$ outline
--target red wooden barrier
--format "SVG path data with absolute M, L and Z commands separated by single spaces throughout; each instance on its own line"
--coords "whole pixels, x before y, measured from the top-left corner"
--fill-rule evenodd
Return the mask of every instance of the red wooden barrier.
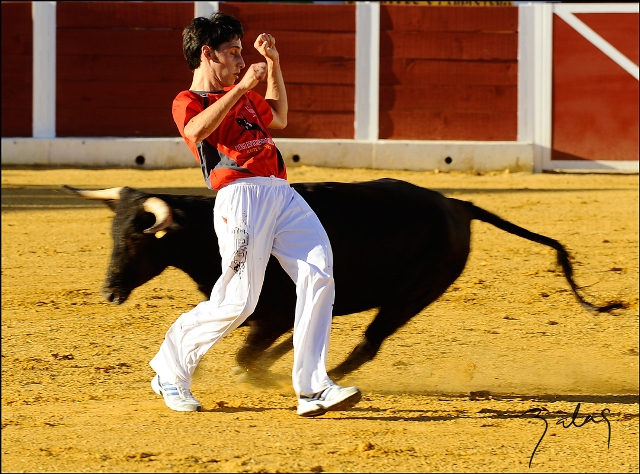
M 516 140 L 517 121 L 517 7 L 444 7 L 381 5 L 380 112 L 380 138 L 411 139 Z M 176 94 L 190 86 L 192 76 L 182 55 L 181 30 L 193 19 L 193 2 L 57 2 L 56 136 L 178 136 L 171 114 L 171 104 Z M 252 47 L 257 34 L 267 31 L 276 37 L 289 99 L 289 125 L 285 130 L 272 132 L 277 137 L 308 138 L 353 138 L 355 86 L 355 4 L 296 4 L 220 2 L 220 9 L 237 17 L 244 25 L 243 53 L 247 65 L 264 60 Z M 30 2 L 3 2 L 2 97 L 2 136 L 31 135 L 32 41 Z M 267 86 L 261 83 L 255 90 L 264 95 Z
M 639 144 L 639 95 L 638 80 L 625 71 L 558 16 L 553 17 L 553 67 L 552 160 L 638 160 Z M 638 64 L 638 14 L 592 13 L 579 13 L 575 15 L 631 60 Z
M 247 65 L 265 60 L 254 48 L 253 43 L 259 34 L 265 32 L 272 34 L 276 39 L 276 46 L 281 55 L 281 63 L 289 104 L 288 126 L 283 130 L 270 130 L 274 137 L 303 138 L 353 138 L 355 87 L 355 5 L 271 4 L 220 2 L 220 10 L 233 15 L 242 22 L 245 32 L 243 43 L 243 56 Z M 266 84 L 259 84 L 255 90 L 264 96 Z
M 517 140 L 517 51 L 518 9 L 514 7 L 435 7 L 396 5 L 381 5 L 380 71 L 380 138 L 397 139 L 454 140 Z
M 142 137 L 179 136 L 171 114 L 171 104 L 177 93 L 189 87 L 192 77 L 182 54 L 182 30 L 193 18 L 193 2 L 57 2 L 57 105 L 56 122 L 57 136 L 138 136 Z
M 1 126 L 1 137 L 27 137 L 32 135 L 33 61 L 33 43 L 31 2 L 3 2 L 1 4 L 2 27 L 1 98 L 2 105 Z

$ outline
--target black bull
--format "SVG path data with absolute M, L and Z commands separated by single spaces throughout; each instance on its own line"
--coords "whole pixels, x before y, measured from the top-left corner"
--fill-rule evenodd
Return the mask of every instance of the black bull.
M 437 192 L 393 179 L 356 183 L 300 183 L 292 185 L 318 215 L 332 243 L 336 289 L 334 317 L 376 308 L 380 309 L 360 342 L 344 362 L 328 373 L 337 380 L 374 358 L 384 340 L 445 292 L 463 271 L 470 251 L 470 224 L 473 219 L 484 221 L 510 233 L 555 249 L 566 279 L 579 303 L 588 310 L 601 312 L 621 307 L 621 302 L 598 307 L 586 302 L 578 292 L 567 250 L 556 240 L 528 231 L 468 202 L 446 197 Z M 215 198 L 147 193 L 126 187 L 97 191 L 86 191 L 65 187 L 85 198 L 102 200 L 116 213 L 112 225 L 113 249 L 103 293 L 111 302 L 122 304 L 134 289 L 158 275 L 169 265 L 183 270 L 196 282 L 201 292 L 208 296 L 221 273 L 221 259 L 212 221 Z M 292 346 L 288 343 L 266 352 L 274 342 L 293 327 L 296 296 L 294 284 L 275 258 L 270 258 L 256 311 L 246 320 L 251 329 L 243 346 L 237 353 L 238 365 L 257 376 Z

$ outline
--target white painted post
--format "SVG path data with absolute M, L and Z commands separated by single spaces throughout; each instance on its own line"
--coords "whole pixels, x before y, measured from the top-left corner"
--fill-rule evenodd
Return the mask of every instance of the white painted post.
M 518 93 L 517 142 L 533 142 L 534 132 L 534 75 L 535 71 L 534 67 L 535 63 L 534 30 L 534 6 L 530 4 L 518 6 Z
M 33 113 L 32 132 L 34 138 L 54 138 L 56 134 L 56 1 L 32 1 L 33 36 L 33 90 L 32 109 Z
M 374 141 L 378 139 L 379 133 L 379 66 L 380 44 L 380 4 L 376 2 L 356 2 L 356 55 L 355 104 L 354 138 L 360 140 L 367 140 Z
M 553 14 L 553 4 L 547 3 L 533 4 L 534 12 L 534 132 L 533 138 L 534 146 L 534 172 L 539 173 L 551 162 L 552 129 L 552 94 Z
M 215 1 L 208 2 L 206 1 L 195 1 L 194 4 L 194 18 L 201 17 L 209 18 L 213 14 L 219 10 L 219 2 Z
M 534 3 L 525 7 L 521 6 L 519 8 L 531 8 L 531 17 L 528 21 L 532 22 L 532 47 L 533 58 L 525 66 L 533 64 L 530 87 L 532 91 L 532 110 L 528 116 L 533 120 L 530 130 L 533 146 L 533 173 L 541 173 L 551 160 L 552 103 L 553 35 L 553 5 L 549 3 Z M 520 111 L 520 91 L 518 91 L 518 114 Z M 520 125 L 518 121 L 518 140 L 520 140 Z M 521 74 L 518 70 L 518 82 L 521 78 Z M 524 137 L 526 133 L 523 127 L 522 133 Z

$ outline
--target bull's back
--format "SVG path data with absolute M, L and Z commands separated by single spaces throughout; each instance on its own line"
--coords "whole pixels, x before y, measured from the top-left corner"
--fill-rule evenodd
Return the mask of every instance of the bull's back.
M 381 306 L 414 285 L 420 285 L 426 276 L 455 264 L 464 266 L 468 253 L 469 219 L 465 215 L 456 216 L 456 204 L 439 193 L 398 180 L 384 179 L 375 181 L 356 183 L 306 183 L 293 186 L 315 211 L 326 230 L 331 242 L 334 255 L 334 275 L 337 283 L 334 315 L 346 314 Z M 462 262 L 450 262 L 451 257 L 463 253 Z

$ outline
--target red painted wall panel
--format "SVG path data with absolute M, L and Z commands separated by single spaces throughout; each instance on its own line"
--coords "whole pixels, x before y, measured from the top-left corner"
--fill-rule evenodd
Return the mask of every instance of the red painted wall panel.
M 639 94 L 638 80 L 625 71 L 555 14 L 553 20 L 553 92 L 552 160 L 638 160 Z M 593 23 L 595 31 L 604 37 L 615 38 L 611 33 L 620 22 L 611 14 L 607 29 L 602 29 Z M 633 52 L 634 40 L 637 55 L 638 26 L 636 22 L 635 33 L 628 38 L 631 45 L 621 49 Z
M 408 8 L 403 15 L 400 10 L 394 14 L 381 14 L 381 30 L 416 31 L 420 32 L 431 31 L 498 32 L 511 33 L 518 30 L 518 16 L 513 7 L 482 7 L 476 6 L 472 7 L 456 6 L 429 7 L 423 6 L 392 6 L 386 5 L 382 8 Z
M 245 30 L 252 29 L 260 30 L 259 26 L 269 26 L 270 31 L 299 31 L 320 32 L 333 34 L 338 32 L 349 33 L 355 33 L 355 5 L 325 4 L 296 4 L 292 2 L 287 4 L 272 2 L 219 2 L 220 10 L 232 15 L 241 20 Z M 333 42 L 327 41 L 328 48 Z
M 637 65 L 639 64 L 639 45 L 640 41 L 639 30 L 639 13 L 575 13 L 576 16 Z
M 408 84 L 425 85 L 429 84 L 444 85 L 501 86 L 516 87 L 518 74 L 517 63 L 512 61 L 504 62 L 428 60 L 399 58 L 384 59 L 390 63 L 390 67 L 380 68 L 380 85 Z
M 437 85 L 425 84 L 424 85 L 384 86 L 380 87 L 380 107 L 397 111 L 408 112 L 426 110 L 445 110 L 449 109 L 461 112 L 480 113 L 504 112 L 509 113 L 517 112 L 517 90 L 509 86 L 491 86 L 436 84 Z
M 33 61 L 33 39 L 31 2 L 3 2 L 1 4 L 2 48 L 1 71 L 1 100 L 2 104 L 1 127 L 1 137 L 32 137 Z
M 460 140 L 462 136 L 464 140 L 476 140 L 481 141 L 504 140 L 500 131 L 512 128 L 513 114 L 509 112 L 501 112 L 495 111 L 489 112 L 473 113 L 462 111 L 449 110 L 399 111 L 393 110 L 380 117 L 380 129 L 391 130 L 394 138 L 411 140 L 415 139 L 422 130 L 424 135 L 433 136 L 438 140 Z
M 514 7 L 433 7 L 402 5 L 381 5 L 380 109 L 380 138 L 391 139 L 454 140 L 517 140 L 517 51 L 518 9 Z
M 381 93 L 380 104 L 381 138 L 427 139 L 515 140 L 517 124 L 517 7 L 439 7 L 383 5 L 381 9 Z M 191 75 L 182 56 L 181 33 L 193 16 L 193 2 L 58 2 L 57 10 L 57 136 L 178 136 L 170 112 L 171 101 L 179 91 L 189 87 Z M 290 118 L 287 129 L 272 132 L 277 137 L 326 138 L 353 138 L 355 80 L 355 4 L 333 5 L 220 2 L 220 9 L 238 17 L 245 27 L 244 54 L 247 64 L 264 60 L 253 48 L 254 37 L 266 30 L 276 37 L 289 98 Z M 3 50 L 3 78 L 10 78 L 11 60 Z M 256 92 L 265 94 L 266 84 L 256 86 Z M 3 79 L 3 94 L 10 86 Z M 31 118 L 29 114 L 27 127 L 30 134 Z
M 154 28 L 182 30 L 193 16 L 194 6 L 189 2 L 125 2 L 97 1 L 93 2 L 81 1 L 67 1 L 58 3 L 57 7 L 60 9 L 61 3 L 65 4 L 63 8 L 63 15 L 58 15 L 57 24 L 58 28 L 75 28 L 89 27 L 93 29 Z M 127 3 L 137 3 L 134 9 L 130 9 Z M 190 18 L 184 23 L 186 12 L 190 12 Z M 178 3 L 182 3 L 184 8 L 180 8 Z
M 353 138 L 355 87 L 355 5 L 272 4 L 220 2 L 220 10 L 233 15 L 242 22 L 245 32 L 243 40 L 243 56 L 247 65 L 265 60 L 252 46 L 256 38 L 261 32 L 268 32 L 276 38 L 276 46 L 281 55 L 281 64 L 287 92 L 289 107 L 288 126 L 283 130 L 269 130 L 274 137 L 301 138 Z M 264 96 L 267 84 L 261 83 L 254 89 Z
M 171 104 L 177 93 L 189 87 L 192 76 L 182 55 L 182 30 L 193 18 L 193 2 L 57 2 L 57 102 L 56 125 L 57 136 L 138 136 L 142 137 L 179 136 L 171 115 Z
M 144 55 L 133 58 L 107 54 L 81 54 L 72 53 L 57 56 L 57 80 L 63 82 L 75 82 L 90 83 L 94 81 L 119 82 L 143 83 L 149 79 L 151 70 L 153 79 L 158 82 L 167 82 L 182 84 L 183 89 L 190 86 L 191 74 L 181 54 L 179 58 L 184 64 L 177 60 L 165 61 L 163 57 L 155 55 Z M 123 71 L 124 63 L 130 65 L 123 75 Z M 184 85 L 185 78 L 190 83 Z
M 422 32 L 392 31 L 390 30 L 381 35 L 381 50 L 393 51 L 393 57 L 400 58 L 461 60 L 508 61 L 517 57 L 517 35 L 511 34 L 507 35 L 499 33 L 485 33 L 450 31 Z

